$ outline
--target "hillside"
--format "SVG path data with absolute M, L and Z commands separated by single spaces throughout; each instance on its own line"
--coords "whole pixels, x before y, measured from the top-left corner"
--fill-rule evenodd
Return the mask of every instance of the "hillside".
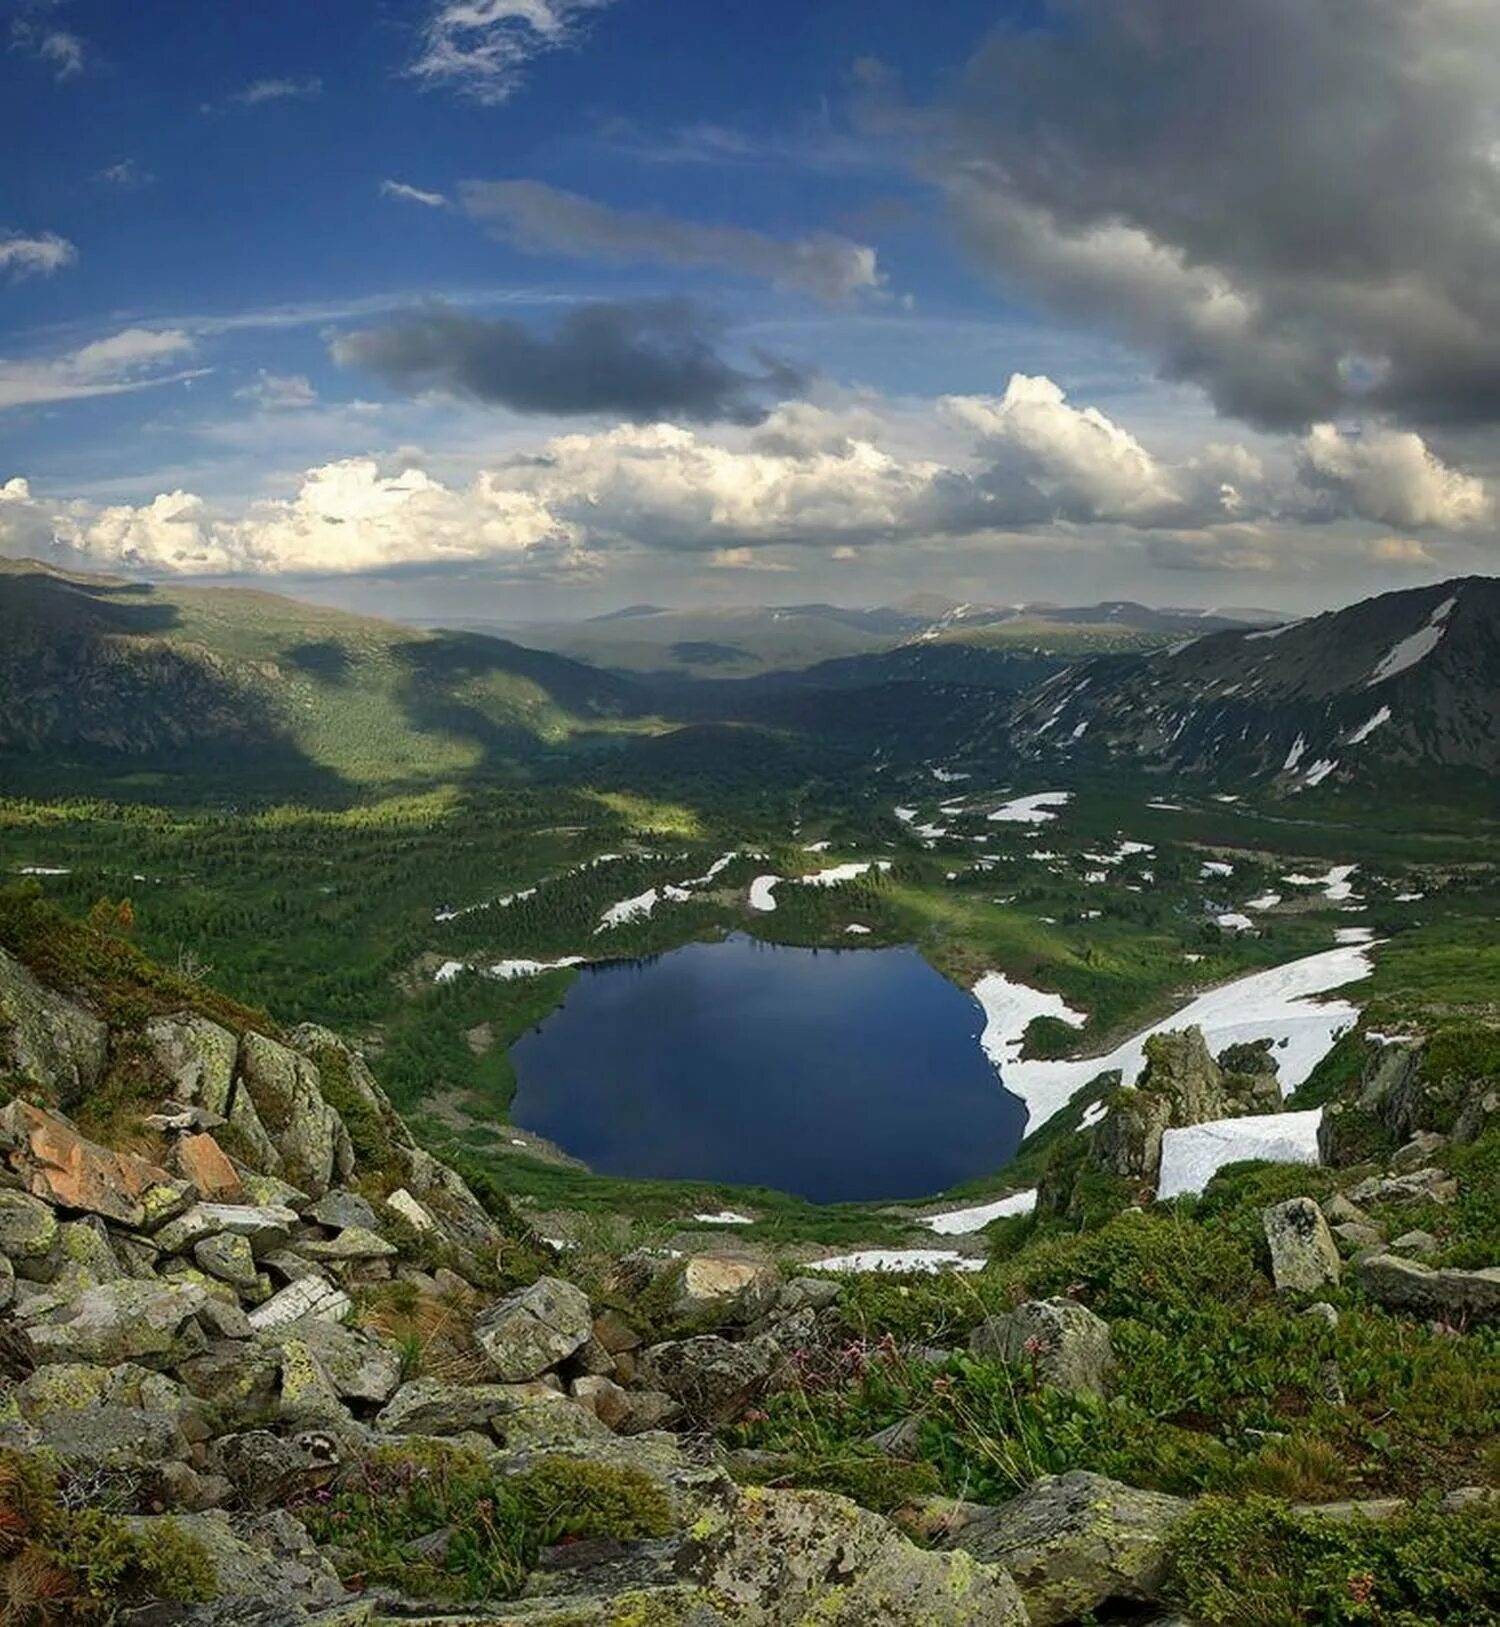
M 642 712 L 642 698 L 627 682 L 545 653 L 479 635 L 424 632 L 252 590 L 165 586 L 60 572 L 24 561 L 0 565 L 0 752 L 52 759 L 158 761 L 253 751 L 258 765 L 362 784 L 428 780 L 499 768 L 587 730 L 607 728 Z
M 1500 580 L 1474 577 L 1386 595 L 1279 628 L 1217 632 L 1154 654 L 1079 662 L 1023 699 L 1011 719 L 1015 748 L 1031 760 L 1092 766 L 1128 764 L 1161 773 L 1194 776 L 1235 788 L 1264 786 L 1284 794 L 1343 784 L 1368 784 L 1423 768 L 1492 774 L 1500 770 Z

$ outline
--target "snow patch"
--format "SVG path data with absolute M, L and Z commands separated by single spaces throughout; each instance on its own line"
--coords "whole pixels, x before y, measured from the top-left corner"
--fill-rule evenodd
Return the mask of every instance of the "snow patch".
M 585 957 L 568 956 L 549 961 L 520 958 L 504 960 L 478 969 L 481 975 L 500 981 L 508 981 L 540 975 L 546 972 L 586 964 Z M 438 969 L 433 981 L 441 983 L 449 982 L 462 973 L 475 969 L 465 961 L 448 960 Z
M 1244 907 L 1249 910 L 1262 911 L 1273 909 L 1282 902 L 1282 895 L 1275 892 L 1268 892 L 1248 901 Z
M 887 871 L 891 868 L 891 860 L 849 862 L 797 878 L 798 884 L 822 887 L 831 887 L 856 879 L 872 870 Z
M 966 1256 L 952 1250 L 924 1249 L 903 1250 L 867 1250 L 811 1262 L 807 1268 L 829 1272 L 854 1273 L 879 1272 L 914 1272 L 933 1273 L 947 1270 L 980 1271 L 987 1262 L 981 1257 Z
M 707 1225 L 726 1225 L 733 1226 L 754 1224 L 754 1218 L 731 1210 L 726 1210 L 712 1213 L 696 1213 L 691 1217 L 697 1223 Z
M 981 1205 L 921 1217 L 920 1223 L 939 1235 L 968 1235 L 978 1232 L 995 1219 L 1032 1213 L 1035 1206 L 1037 1194 L 1036 1189 L 1027 1189 Z
M 1350 745 L 1359 744 L 1378 728 L 1391 719 L 1392 713 L 1389 706 L 1382 706 L 1377 712 L 1348 737 L 1346 744 Z
M 1304 778 L 1304 785 L 1314 787 L 1322 783 L 1338 766 L 1337 760 L 1324 758 L 1315 762 L 1307 772 Z
M 1456 604 L 1456 597 L 1451 596 L 1432 611 L 1426 625 L 1393 646 L 1382 659 L 1367 682 L 1366 687 L 1372 687 L 1412 667 L 1432 652 L 1440 642 L 1446 630 L 1446 622 Z
M 1168 1130 L 1163 1134 L 1161 1164 L 1157 1195 L 1160 1200 L 1201 1193 L 1217 1170 L 1232 1162 L 1253 1159 L 1282 1163 L 1316 1165 L 1319 1161 L 1317 1133 L 1323 1110 L 1319 1108 L 1308 1111 L 1239 1117 Z
M 1306 741 L 1304 735 L 1299 733 L 1288 753 L 1283 765 L 1283 771 L 1288 772 L 1294 771 L 1298 766 L 1306 750 Z
M 1050 822 L 1057 817 L 1056 810 L 1066 806 L 1072 799 L 1072 792 L 1042 792 L 1013 799 L 988 815 L 990 822 L 1018 823 L 1035 825 Z
M 844 932 L 848 935 L 869 935 L 872 929 L 865 925 L 857 923 L 851 923 L 844 928 Z
M 775 875 L 762 875 L 753 879 L 750 885 L 748 899 L 749 907 L 760 912 L 774 912 L 777 907 L 774 890 L 783 878 Z
M 1221 861 L 1206 861 L 1201 866 L 1200 875 L 1204 877 L 1226 877 L 1232 875 L 1234 867 L 1232 863 Z
M 1227 912 L 1216 917 L 1216 925 L 1222 929 L 1238 932 L 1250 931 L 1255 929 L 1255 924 L 1246 916 L 1237 912 Z
M 24 876 L 38 876 L 49 877 L 64 876 L 71 873 L 70 869 L 63 867 L 36 865 L 27 865 L 19 867 L 17 873 Z

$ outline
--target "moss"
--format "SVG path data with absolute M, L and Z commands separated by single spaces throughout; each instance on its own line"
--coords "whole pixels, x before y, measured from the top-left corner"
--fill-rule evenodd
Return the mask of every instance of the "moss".
M 345 1126 L 358 1164 L 369 1174 L 394 1172 L 395 1150 L 380 1110 L 354 1085 L 348 1054 L 340 1048 L 327 1044 L 316 1046 L 311 1056 L 319 1069 L 320 1089 L 325 1101 L 337 1111 Z

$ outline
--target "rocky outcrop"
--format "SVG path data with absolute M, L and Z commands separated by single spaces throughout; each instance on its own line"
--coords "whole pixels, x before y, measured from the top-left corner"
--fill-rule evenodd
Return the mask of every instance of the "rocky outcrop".
M 1051 1627 L 1085 1616 L 1109 1600 L 1159 1601 L 1167 1573 L 1169 1535 L 1191 1505 L 1184 1499 L 1138 1490 L 1083 1470 L 1043 1478 L 1016 1499 L 964 1524 L 946 1545 L 966 1551 L 984 1563 L 1002 1566 L 1015 1579 L 1034 1627 Z
M 241 1084 L 280 1158 L 282 1174 L 315 1197 L 322 1195 L 336 1177 L 346 1181 L 353 1168 L 353 1154 L 348 1133 L 340 1117 L 321 1094 L 317 1067 L 306 1057 L 252 1030 L 243 1036 L 240 1051 Z
M 1269 1206 L 1263 1211 L 1262 1224 L 1270 1253 L 1273 1279 L 1279 1291 L 1312 1292 L 1339 1281 L 1341 1268 L 1340 1257 L 1331 1231 L 1318 1205 L 1310 1198 L 1302 1197 Z
M 0 1072 L 9 1072 L 26 1087 L 66 1107 L 75 1105 L 99 1083 L 108 1060 L 108 1030 L 102 1021 L 76 1004 L 44 988 L 22 963 L 0 949 Z
M 1109 1325 L 1082 1305 L 1062 1297 L 1043 1301 L 1027 1301 L 1013 1311 L 989 1318 L 971 1335 L 970 1349 L 976 1355 L 996 1358 L 1030 1368 L 1041 1382 L 1069 1394 L 1103 1396 L 1114 1362 Z

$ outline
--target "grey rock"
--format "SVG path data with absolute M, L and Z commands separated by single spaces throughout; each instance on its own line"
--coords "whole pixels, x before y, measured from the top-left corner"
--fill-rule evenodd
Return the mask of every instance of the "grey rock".
M 39 1199 L 18 1191 L 0 1188 L 0 1249 L 26 1277 L 32 1275 L 29 1269 L 45 1268 L 48 1276 L 57 1265 L 60 1245 L 60 1227 L 54 1210 Z
M 474 1325 L 474 1335 L 497 1378 L 505 1382 L 521 1382 L 534 1378 L 570 1357 L 588 1341 L 592 1333 L 592 1317 L 587 1296 L 570 1282 L 544 1276 L 535 1283 L 512 1294 L 480 1314 Z
M 1500 1266 L 1468 1271 L 1454 1268 L 1435 1269 L 1395 1255 L 1383 1254 L 1356 1262 L 1355 1271 L 1359 1284 L 1370 1297 L 1387 1309 L 1414 1313 L 1454 1325 L 1500 1322 Z
M 1331 1328 L 1337 1326 L 1339 1321 L 1339 1312 L 1333 1305 L 1326 1301 L 1317 1301 L 1307 1306 L 1301 1314 L 1306 1317 L 1319 1319 Z
M 0 1071 L 8 1072 L 25 1085 L 68 1108 L 81 1101 L 99 1084 L 107 1061 L 108 1033 L 105 1024 L 73 1002 L 45 989 L 21 962 L 0 949 Z
M 1420 1256 L 1433 1254 L 1438 1251 L 1441 1245 L 1437 1237 L 1424 1230 L 1411 1230 L 1392 1240 L 1389 1246 L 1391 1251 Z
M 1332 1227 L 1332 1233 L 1352 1250 L 1379 1248 L 1385 1243 L 1385 1233 L 1380 1227 L 1370 1224 L 1362 1224 L 1355 1222 L 1344 1222 Z
M 1372 1177 L 1352 1188 L 1348 1196 L 1357 1203 L 1395 1206 L 1403 1204 L 1428 1202 L 1440 1204 L 1451 1203 L 1457 1195 L 1457 1183 L 1443 1171 L 1433 1166 L 1394 1176 Z
M 974 1354 L 1033 1366 L 1042 1382 L 1072 1395 L 1103 1395 L 1114 1364 L 1109 1325 L 1085 1307 L 1063 1297 L 1042 1301 L 1027 1301 L 1012 1311 L 989 1318 L 971 1335 L 970 1348 Z
M 357 1227 L 377 1232 L 379 1223 L 372 1205 L 358 1193 L 341 1188 L 331 1191 L 311 1205 L 307 1212 L 308 1217 L 320 1225 L 336 1231 L 351 1227 Z
M 87 1290 L 74 1301 L 65 1320 L 31 1326 L 30 1337 L 39 1363 L 59 1361 L 109 1364 L 132 1360 L 154 1368 L 171 1367 L 202 1349 L 205 1339 L 194 1318 L 209 1298 L 205 1290 L 193 1284 L 147 1283 L 124 1279 Z
M 298 1218 L 294 1210 L 278 1205 L 251 1205 L 198 1203 L 154 1232 L 151 1242 L 165 1254 L 183 1253 L 202 1239 L 224 1233 L 246 1239 L 257 1256 L 279 1248 L 286 1243 Z
M 300 1522 L 284 1510 L 236 1516 L 217 1510 L 195 1514 L 179 1513 L 170 1517 L 178 1531 L 197 1541 L 213 1561 L 218 1589 L 215 1606 L 233 1603 L 242 1613 L 238 1616 L 220 1616 L 220 1620 L 240 1622 L 252 1619 L 245 1614 L 248 1608 L 273 1605 L 283 1610 L 292 1604 L 307 1610 L 347 1606 L 347 1596 L 331 1564 L 322 1556 Z M 133 1530 L 148 1537 L 168 1517 L 136 1516 L 127 1520 Z
M 462 1386 L 425 1378 L 403 1383 L 373 1422 L 382 1433 L 444 1436 L 487 1431 L 493 1419 L 516 1408 L 519 1399 L 516 1387 L 500 1384 Z
M 274 1329 L 310 1316 L 332 1321 L 343 1321 L 352 1313 L 353 1303 L 348 1294 L 319 1277 L 303 1277 L 289 1284 L 249 1314 L 250 1324 L 258 1331 Z
M 1363 1520 L 1385 1522 L 1395 1518 L 1406 1511 L 1409 1505 L 1405 1498 L 1389 1498 L 1335 1501 L 1322 1503 L 1293 1503 L 1292 1508 L 1295 1513 L 1340 1524 L 1352 1524 Z
M 256 1286 L 258 1273 L 250 1242 L 245 1238 L 225 1233 L 202 1239 L 193 1245 L 193 1256 L 199 1267 L 210 1275 L 237 1288 L 252 1289 Z
M 298 1341 L 311 1353 L 339 1399 L 381 1405 L 390 1401 L 400 1385 L 401 1358 L 396 1348 L 369 1331 L 316 1317 L 309 1317 L 257 1334 L 258 1343 L 265 1348 L 279 1349 Z
M 783 1362 L 782 1346 L 768 1334 L 736 1344 L 712 1334 L 685 1340 L 665 1342 L 649 1349 L 642 1356 L 637 1378 L 643 1387 L 662 1391 L 679 1404 L 691 1421 L 714 1429 L 735 1421 L 751 1403 L 766 1392 Z
M 395 1246 L 373 1232 L 361 1226 L 350 1226 L 341 1231 L 335 1238 L 323 1240 L 304 1240 L 298 1244 L 300 1252 L 314 1260 L 328 1262 L 360 1261 L 392 1257 L 398 1252 Z
M 186 1459 L 189 1446 L 170 1415 L 138 1408 L 101 1403 L 89 1407 L 53 1413 L 45 1419 L 35 1446 L 51 1453 L 69 1469 L 80 1472 L 96 1469 L 147 1469 L 164 1461 Z
M 352 1166 L 346 1131 L 336 1111 L 322 1098 L 317 1068 L 307 1057 L 257 1033 L 246 1032 L 240 1047 L 241 1087 L 253 1103 L 261 1123 L 281 1156 L 281 1173 L 316 1198 L 326 1192 L 337 1174 L 347 1174 Z
M 1262 1221 L 1271 1256 L 1273 1279 L 1278 1291 L 1310 1292 L 1339 1281 L 1341 1266 L 1337 1246 L 1320 1210 L 1312 1198 L 1302 1197 L 1269 1206 L 1262 1212 Z
M 184 1103 L 198 1105 L 215 1115 L 228 1116 L 239 1042 L 230 1031 L 196 1014 L 185 1013 L 151 1020 L 146 1027 L 146 1038 L 158 1065 L 169 1081 L 172 1095 Z
M 1121 1088 L 1112 1095 L 1104 1117 L 1092 1132 L 1092 1156 L 1104 1172 L 1122 1178 L 1154 1183 L 1159 1173 L 1164 1132 L 1171 1124 L 1172 1106 L 1164 1096 L 1131 1088 Z

